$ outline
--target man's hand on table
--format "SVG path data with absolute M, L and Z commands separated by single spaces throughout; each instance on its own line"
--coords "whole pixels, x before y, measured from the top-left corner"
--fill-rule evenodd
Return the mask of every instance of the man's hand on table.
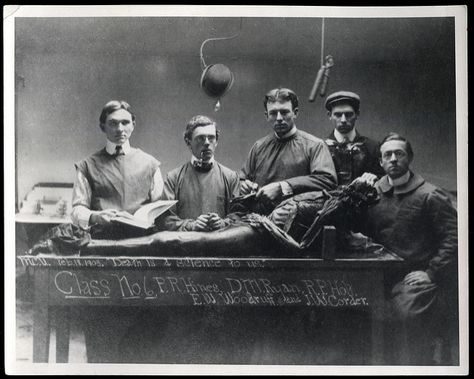
M 192 230 L 195 231 L 204 232 L 213 231 L 221 229 L 225 227 L 225 223 L 223 219 L 219 217 L 217 213 L 207 213 L 200 216 L 193 221 L 193 226 Z
M 193 225 L 193 231 L 207 231 L 207 229 L 208 215 L 206 214 L 202 215 L 201 215 L 194 220 Z
M 221 229 L 225 227 L 225 223 L 223 219 L 218 216 L 219 215 L 215 213 L 211 213 L 209 215 L 208 224 L 208 228 L 212 231 Z

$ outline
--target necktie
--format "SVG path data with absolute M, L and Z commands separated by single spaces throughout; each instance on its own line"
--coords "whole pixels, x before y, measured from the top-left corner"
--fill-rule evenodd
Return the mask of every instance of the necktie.
M 213 162 L 204 162 L 197 160 L 196 159 L 193 163 L 193 166 L 197 171 L 202 172 L 208 172 L 213 166 Z
M 121 145 L 117 145 L 115 149 L 115 156 L 123 155 L 124 154 L 123 149 Z

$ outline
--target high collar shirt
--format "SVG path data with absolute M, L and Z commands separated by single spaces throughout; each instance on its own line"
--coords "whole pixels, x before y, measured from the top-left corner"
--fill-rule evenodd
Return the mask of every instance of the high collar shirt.
M 296 125 L 293 125 L 292 129 L 285 134 L 286 135 L 281 136 L 281 137 L 276 134 L 278 133 L 274 133 L 275 137 L 280 140 L 286 140 L 290 137 L 294 135 L 297 131 Z
M 400 187 L 405 185 L 410 180 L 411 176 L 410 170 L 409 172 L 408 170 L 405 174 L 398 178 L 394 179 L 390 178 L 392 177 L 387 176 L 388 182 L 391 186 L 396 187 Z
M 340 133 L 337 129 L 334 129 L 334 136 L 337 141 L 337 142 L 341 143 L 345 142 L 353 142 L 355 139 L 357 135 L 355 128 L 353 128 L 349 133 L 345 134 Z
M 130 144 L 128 139 L 125 143 L 124 143 L 121 145 L 114 144 L 114 143 L 108 140 L 107 139 L 105 149 L 108 154 L 111 155 L 115 155 L 116 153 L 116 148 L 117 146 L 121 146 L 122 148 L 122 152 L 124 155 L 129 154 L 131 149 Z

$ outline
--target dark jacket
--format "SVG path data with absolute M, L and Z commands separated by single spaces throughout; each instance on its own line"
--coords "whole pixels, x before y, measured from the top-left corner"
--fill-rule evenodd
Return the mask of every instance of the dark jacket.
M 421 270 L 426 271 L 432 281 L 437 282 L 452 269 L 457 257 L 458 248 L 457 235 L 457 213 L 448 197 L 442 190 L 427 182 L 419 175 L 411 173 L 410 180 L 404 185 L 395 189 L 390 185 L 386 175 L 375 184 L 380 196 L 380 201 L 369 210 L 367 234 L 372 237 L 375 241 L 405 259 L 410 265 L 412 270 Z
M 344 184 L 348 184 L 361 175 L 366 172 L 372 173 L 379 178 L 383 176 L 384 172 L 379 163 L 379 143 L 367 137 L 360 135 L 356 130 L 356 135 L 355 140 L 347 144 L 339 143 L 336 139 L 333 131 L 325 141 L 329 148 L 337 173 L 339 185 Z

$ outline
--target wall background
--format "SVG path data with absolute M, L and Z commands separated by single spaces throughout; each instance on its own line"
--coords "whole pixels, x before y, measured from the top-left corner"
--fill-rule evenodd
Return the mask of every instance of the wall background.
M 268 90 L 281 85 L 292 89 L 300 96 L 300 114 L 297 127 L 323 138 L 332 131 L 320 97 L 312 104 L 307 99 L 320 65 L 321 18 L 243 18 L 241 35 L 231 40 L 207 43 L 204 49 L 206 64 L 224 63 L 234 72 L 235 80 L 233 88 L 221 101 L 222 107 L 218 113 L 213 112 L 214 102 L 198 87 L 201 73 L 199 49 L 205 38 L 232 36 L 239 30 L 240 18 L 162 18 L 16 18 L 15 30 L 16 120 L 16 156 L 17 202 L 22 200 L 36 182 L 73 182 L 75 162 L 103 147 L 106 139 L 97 125 L 101 107 L 111 98 L 129 101 L 137 115 L 137 126 L 130 143 L 159 158 L 164 174 L 190 157 L 181 135 L 187 122 L 194 114 L 205 114 L 215 118 L 222 133 L 216 156 L 220 162 L 235 170 L 240 168 L 252 144 L 271 130 L 264 120 L 262 98 Z M 357 124 L 359 132 L 380 140 L 390 131 L 400 132 L 411 140 L 415 153 L 414 169 L 430 181 L 449 190 L 456 190 L 456 134 L 454 48 L 454 18 L 349 19 L 326 18 L 325 53 L 333 55 L 336 64 L 331 73 L 328 93 L 342 89 L 357 92 L 361 97 L 361 114 Z

